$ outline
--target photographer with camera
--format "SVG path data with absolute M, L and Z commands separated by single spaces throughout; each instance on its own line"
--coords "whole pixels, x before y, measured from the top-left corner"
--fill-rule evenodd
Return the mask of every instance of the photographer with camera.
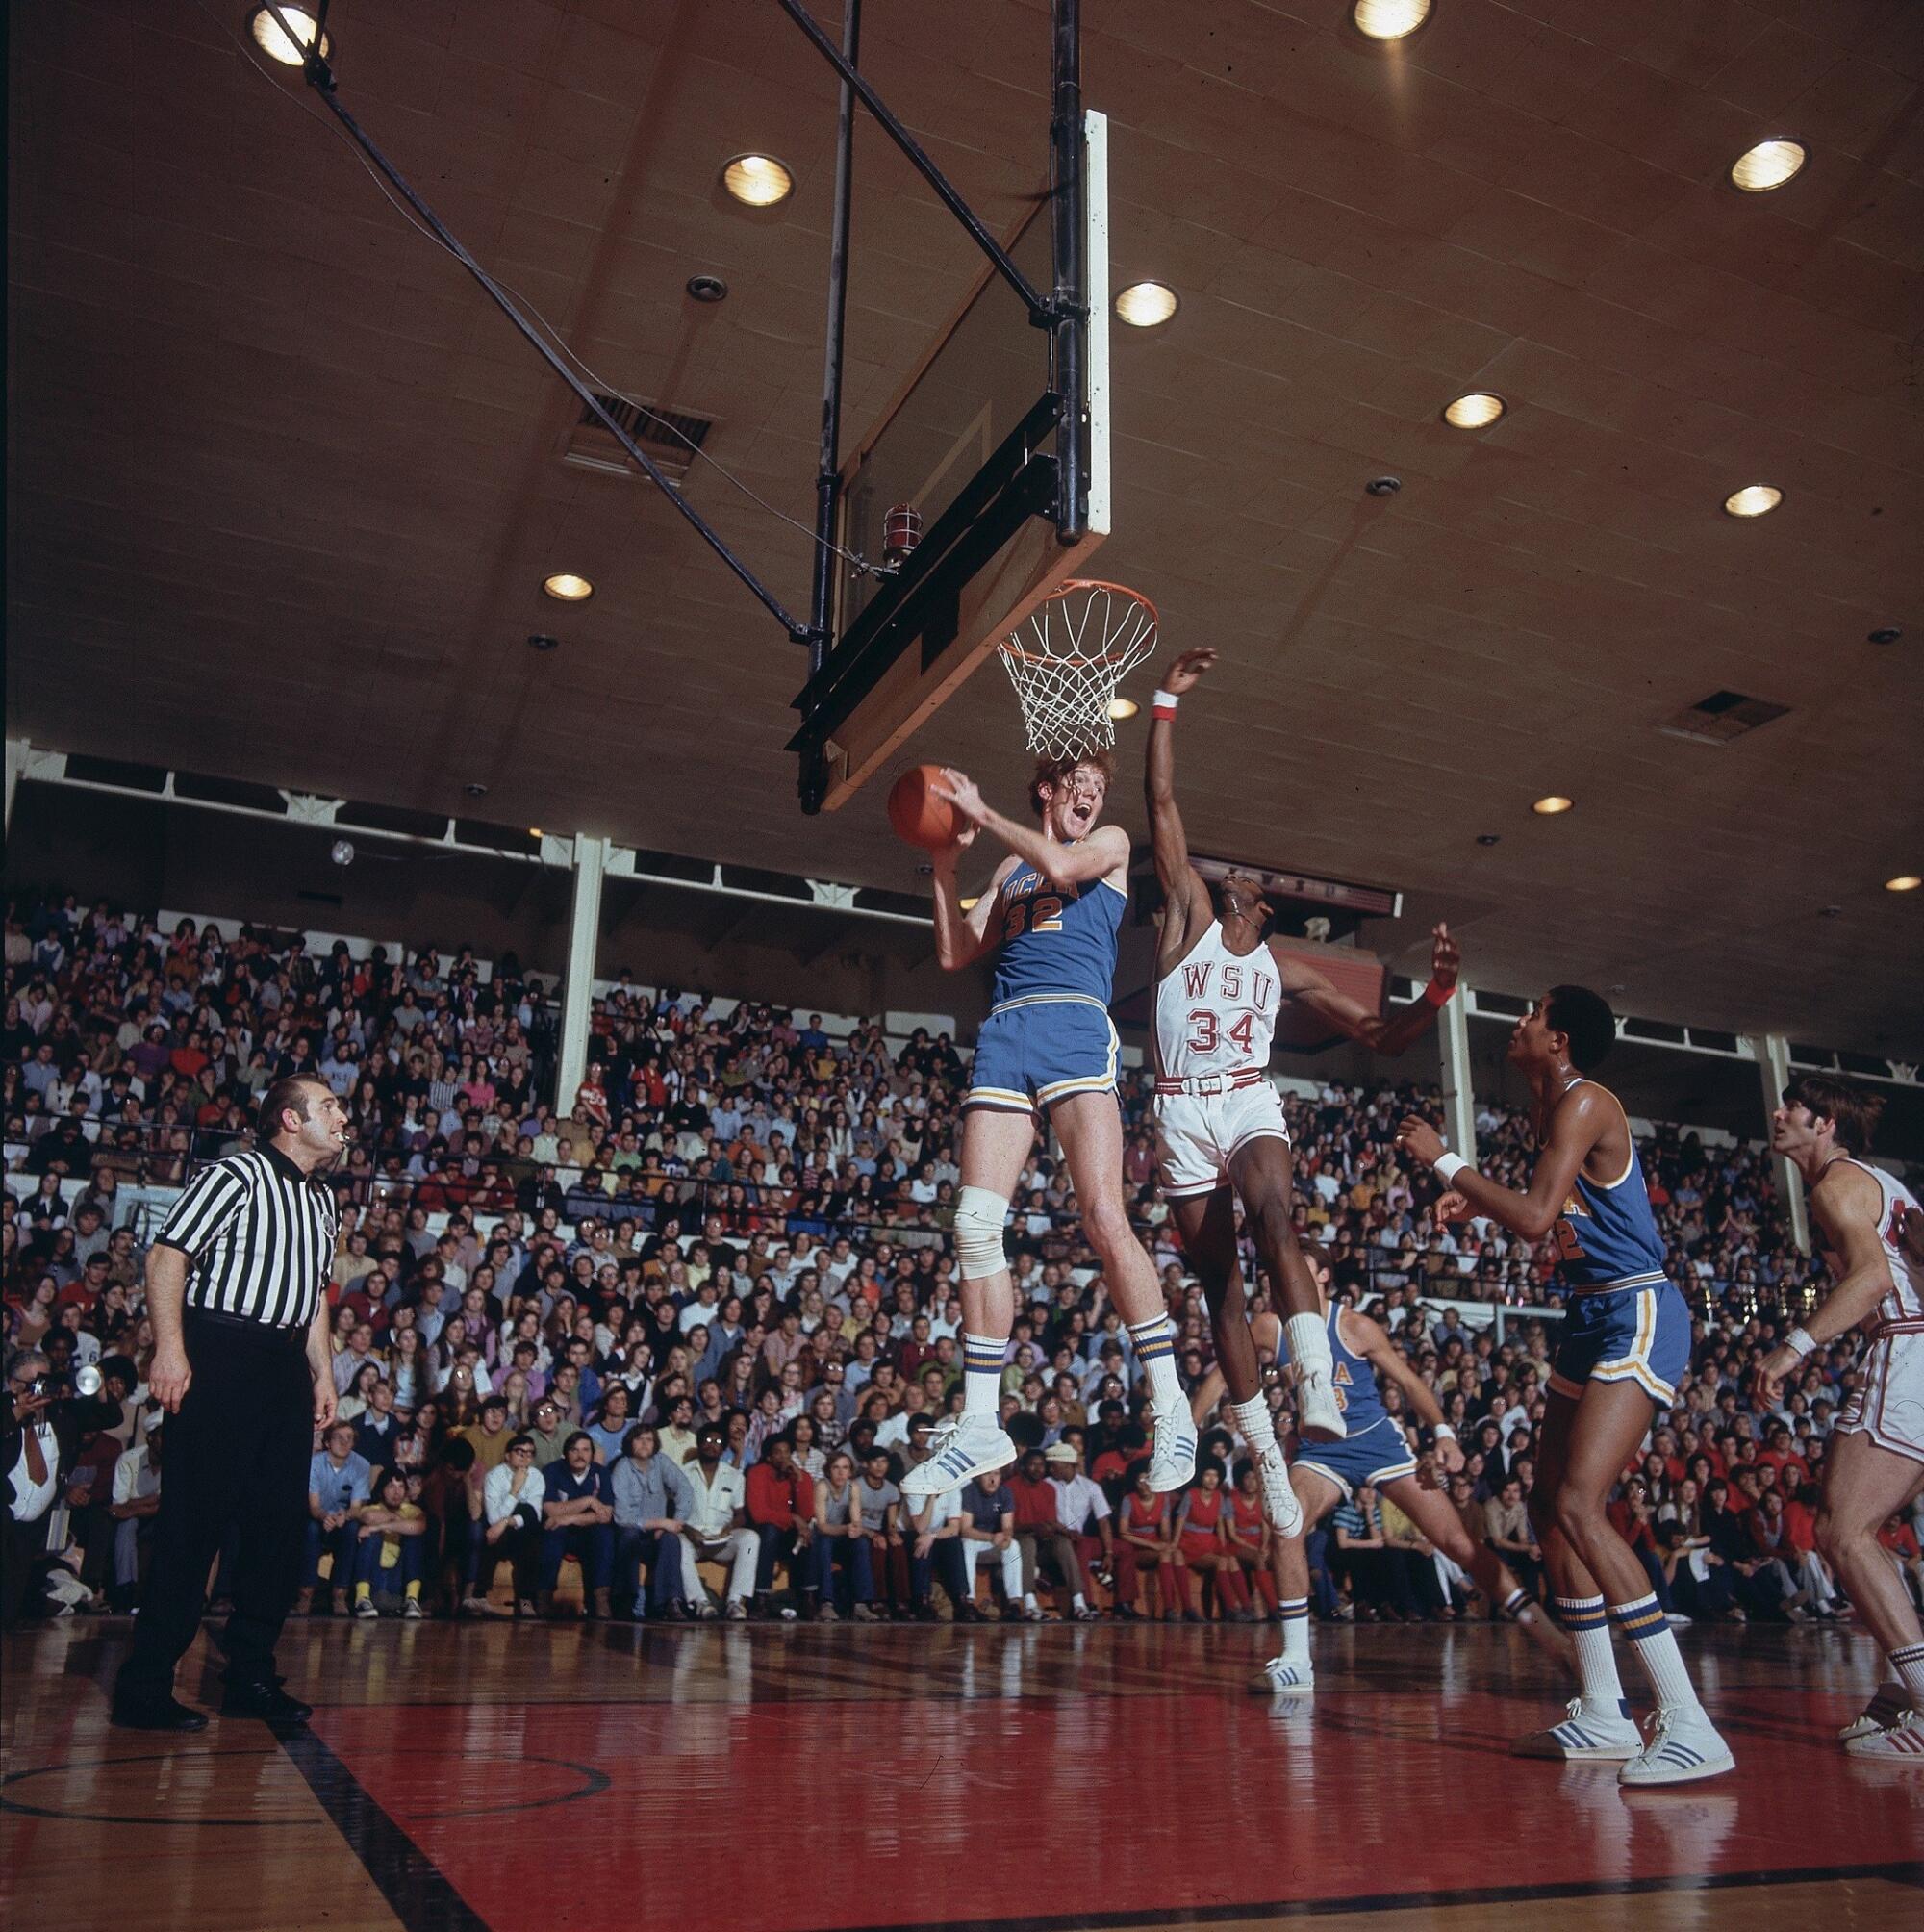
M 0 1399 L 0 1465 L 9 1471 L 8 1510 L 5 1521 L 4 1573 L 0 1573 L 0 1622 L 11 1626 L 32 1613 L 38 1598 L 50 1517 L 74 1449 L 71 1440 L 64 1441 L 48 1411 L 59 1393 L 46 1355 L 36 1349 L 20 1349 L 7 1361 L 5 1397 Z

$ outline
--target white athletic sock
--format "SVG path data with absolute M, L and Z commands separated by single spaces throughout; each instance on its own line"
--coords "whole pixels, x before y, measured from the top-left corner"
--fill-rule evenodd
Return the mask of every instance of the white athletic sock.
M 1072 1593 L 1072 1608 L 1077 1611 L 1085 1610 L 1087 1606 L 1084 1594 L 1079 1590 Z
M 1924 1642 L 1888 1652 L 1888 1659 L 1893 1675 L 1908 1693 L 1912 1709 L 1924 1711 Z
M 1128 1332 L 1137 1358 L 1147 1374 L 1154 1406 L 1163 1410 L 1182 1404 L 1182 1391 L 1175 1361 L 1175 1329 L 1167 1314 L 1160 1314 L 1141 1323 L 1128 1325 Z
M 1024 1593 L 1023 1603 L 1024 1609 L 1032 1611 L 1039 1608 L 1037 1597 L 1033 1591 Z
M 1505 1598 L 1500 1607 L 1502 1614 L 1513 1617 L 1520 1618 L 1525 1609 L 1530 1606 L 1531 1600 L 1523 1588 L 1517 1587 Z
M 1248 1401 L 1228 1404 L 1229 1411 L 1243 1438 L 1258 1459 L 1276 1444 L 1273 1416 L 1261 1392 Z
M 1557 1617 L 1575 1643 L 1582 1702 L 1592 1710 L 1615 1716 L 1625 1715 L 1622 1689 L 1615 1663 L 1608 1619 L 1602 1594 L 1582 1599 L 1555 1598 Z
M 1702 1711 L 1676 1640 L 1665 1615 L 1652 1592 L 1630 1603 L 1610 1607 L 1609 1615 L 1632 1640 L 1636 1656 L 1649 1676 L 1659 1706 L 1667 1710 Z
M 1005 1339 L 975 1335 L 965 1331 L 963 1335 L 964 1361 L 965 1416 L 984 1418 L 993 1423 L 999 1419 L 1001 1377 L 1007 1346 Z
M 1290 1359 L 1301 1375 L 1320 1371 L 1326 1379 L 1333 1377 L 1333 1363 L 1325 1318 L 1316 1314 L 1304 1313 L 1290 1316 L 1285 1326 L 1285 1334 Z
M 1278 1607 L 1280 1614 L 1284 1661 L 1295 1665 L 1305 1665 L 1309 1663 L 1309 1625 L 1307 1598 L 1280 1599 Z

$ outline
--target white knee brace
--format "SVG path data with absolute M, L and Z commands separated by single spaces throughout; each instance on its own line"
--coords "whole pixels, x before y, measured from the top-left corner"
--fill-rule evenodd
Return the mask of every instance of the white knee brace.
M 982 1280 L 1007 1268 L 1003 1236 L 1010 1200 L 986 1188 L 965 1185 L 958 1193 L 954 1226 L 955 1251 L 959 1272 L 964 1280 Z

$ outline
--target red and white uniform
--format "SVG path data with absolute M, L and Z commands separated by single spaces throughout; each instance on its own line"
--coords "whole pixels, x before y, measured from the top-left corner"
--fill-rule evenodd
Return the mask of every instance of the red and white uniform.
M 1152 1030 L 1156 1075 L 1155 1111 L 1161 1142 L 1161 1189 L 1167 1198 L 1198 1197 L 1228 1183 L 1228 1161 L 1239 1148 L 1260 1137 L 1290 1139 L 1280 1099 L 1267 1073 L 1273 1033 L 1283 1000 L 1278 964 L 1265 945 L 1242 956 L 1228 950 L 1220 923 L 1215 921 L 1155 987 Z
M 1862 1381 L 1836 1423 L 1839 1432 L 1865 1432 L 1879 1447 L 1924 1462 L 1924 1274 L 1903 1249 L 1900 1236 L 1905 1211 L 1917 1211 L 1917 1200 L 1901 1181 L 1864 1161 L 1853 1161 L 1878 1182 L 1882 1195 L 1878 1232 L 1894 1286 L 1863 1327 L 1871 1342 L 1859 1366 Z

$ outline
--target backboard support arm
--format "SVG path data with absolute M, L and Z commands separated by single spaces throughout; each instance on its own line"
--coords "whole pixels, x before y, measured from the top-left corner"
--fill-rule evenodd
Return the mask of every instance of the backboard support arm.
M 1040 293 L 966 201 L 852 64 L 816 23 L 800 0 L 777 0 L 780 5 L 815 47 L 842 76 L 846 88 L 851 89 L 1028 309 L 1030 320 L 1039 327 L 1054 328 L 1058 320 L 1058 297 Z M 1075 12 L 1075 0 L 1053 0 L 1058 39 L 1062 11 Z
M 854 89 L 846 74 L 840 89 L 824 354 L 823 388 L 817 494 L 817 544 L 812 579 L 810 676 L 822 670 L 833 625 L 837 522 L 841 490 L 839 443 L 851 197 Z M 842 57 L 851 72 L 859 60 L 861 0 L 845 0 Z
M 303 68 L 306 81 L 374 166 L 570 389 L 735 575 L 783 627 L 792 642 L 813 646 L 817 640 L 809 625 L 793 616 L 672 484 L 586 384 L 576 374 L 426 203 L 339 100 L 336 82 L 316 33 L 312 43 L 305 46 Z M 268 10 L 292 47 L 305 45 L 276 0 L 265 0 Z
M 1051 172 L 1052 259 L 1055 279 L 1052 322 L 1052 385 L 1061 399 L 1057 445 L 1059 494 L 1056 516 L 1058 541 L 1067 546 L 1079 540 L 1085 531 L 1088 503 L 1087 424 L 1083 399 L 1087 328 L 1087 245 L 1084 122 L 1080 82 L 1079 0 L 1052 0 Z

